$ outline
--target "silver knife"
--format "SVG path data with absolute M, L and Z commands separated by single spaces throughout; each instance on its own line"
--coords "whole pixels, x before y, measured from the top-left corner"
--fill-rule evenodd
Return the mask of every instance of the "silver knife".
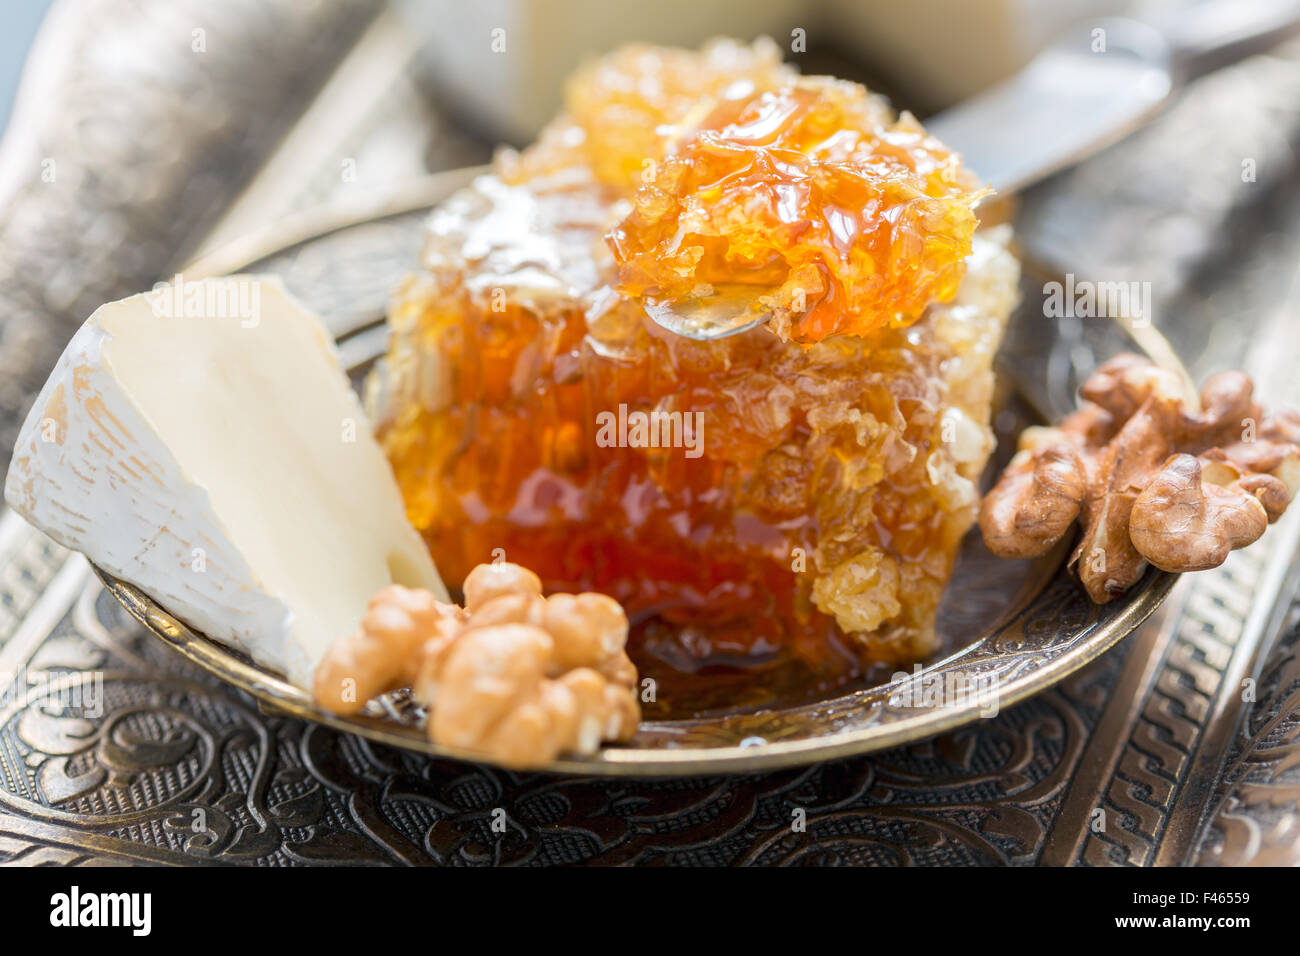
M 1079 25 L 1041 53 L 1016 75 L 974 98 L 933 116 L 925 123 L 927 130 L 962 155 L 966 165 L 1005 196 L 1082 160 L 1125 136 L 1150 118 L 1188 81 L 1252 54 L 1265 51 L 1287 37 L 1300 32 L 1300 3 L 1295 0 L 1211 0 L 1180 9 L 1165 21 L 1141 22 L 1130 19 L 1103 19 Z

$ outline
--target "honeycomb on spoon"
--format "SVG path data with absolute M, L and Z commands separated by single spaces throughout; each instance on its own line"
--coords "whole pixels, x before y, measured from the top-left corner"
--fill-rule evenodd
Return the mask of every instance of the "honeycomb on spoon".
M 933 650 L 935 613 L 960 540 L 973 520 L 978 498 L 975 484 L 992 444 L 988 423 L 993 384 L 991 363 L 1015 295 L 1018 270 L 1002 228 L 967 236 L 941 278 L 923 280 L 928 219 L 917 218 L 888 249 L 912 297 L 938 296 L 909 323 L 896 313 L 835 313 L 836 296 L 798 336 L 768 325 L 716 342 L 699 342 L 667 332 L 647 317 L 644 300 L 624 287 L 614 252 L 643 172 L 686 161 L 677 152 L 709 113 L 815 88 L 780 66 L 771 47 L 723 43 L 695 53 L 634 47 L 585 70 L 568 90 L 569 109 L 524 154 L 499 157 L 496 168 L 434 211 L 429 222 L 423 267 L 394 296 L 389 350 L 368 387 L 369 408 L 415 524 L 448 580 L 459 580 L 478 563 L 502 558 L 537 570 L 547 590 L 599 590 L 620 600 L 632 620 L 631 655 L 669 693 L 681 673 L 713 675 L 718 664 L 757 668 L 818 688 L 834 686 L 876 663 L 903 664 Z M 919 134 L 915 166 L 957 187 L 969 178 L 938 147 Z M 856 115 L 888 115 L 882 100 L 835 82 Z M 849 147 L 841 164 L 869 182 L 872 166 Z M 862 278 L 851 256 L 832 270 L 847 287 Z M 881 206 L 859 208 L 861 233 L 877 230 Z M 616 117 L 637 117 L 626 129 L 657 132 L 650 141 L 621 135 Z M 743 202 L 730 207 L 729 228 L 747 229 Z M 706 77 L 698 94 L 681 93 L 682 77 Z M 824 152 L 837 133 L 823 129 L 815 140 Z M 820 334 L 851 326 L 856 334 Z

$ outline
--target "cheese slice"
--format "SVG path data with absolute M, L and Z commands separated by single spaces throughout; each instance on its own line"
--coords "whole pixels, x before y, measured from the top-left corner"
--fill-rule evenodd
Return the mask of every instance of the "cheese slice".
M 14 509 L 52 538 L 150 594 L 166 609 L 209 637 L 230 644 L 307 690 L 316 665 L 334 640 L 354 632 L 373 593 L 393 582 L 447 594 L 424 545 L 408 522 L 390 467 L 374 438 L 325 328 L 273 278 L 237 276 L 166 286 L 99 307 L 71 340 L 24 424 L 6 481 L 5 498 Z

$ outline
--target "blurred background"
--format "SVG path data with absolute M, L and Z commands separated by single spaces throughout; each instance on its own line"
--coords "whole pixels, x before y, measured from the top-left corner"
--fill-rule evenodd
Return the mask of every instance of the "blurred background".
M 917 112 L 942 107 L 1011 73 L 1066 26 L 1085 17 L 1168 8 L 1179 0 L 916 0 L 903 4 L 882 0 L 772 0 L 760 5 L 722 0 L 704 4 L 687 0 L 662 0 L 653 4 L 613 4 L 590 0 L 484 0 L 475 4 L 444 0 L 395 0 L 396 13 L 425 46 L 425 67 L 431 83 L 449 92 L 465 119 L 477 118 L 487 133 L 520 141 L 527 139 L 558 105 L 562 81 L 577 60 L 631 40 L 692 46 L 715 35 L 786 37 L 794 29 L 830 34 L 829 42 L 847 59 L 856 59 L 906 87 Z M 25 57 L 53 0 L 29 0 L 0 9 L 0 126 L 7 120 Z M 466 37 L 489 36 L 496 28 L 505 31 L 506 51 L 466 41 Z M 497 69 L 490 60 L 510 52 L 509 69 Z M 812 40 L 813 44 L 827 46 L 827 34 Z M 519 45 L 509 50 L 511 35 Z
M 149 288 L 196 258 L 331 206 L 368 204 L 433 172 L 486 162 L 497 143 L 524 144 L 560 103 L 563 78 L 581 59 L 630 40 L 694 45 L 714 35 L 771 36 L 805 73 L 829 72 L 865 82 L 924 117 L 1009 77 L 1069 27 L 1117 14 L 1170 23 L 1192 18 L 1211 35 L 1231 36 L 1239 0 L 478 0 L 34 0 L 0 4 L 0 463 L 5 468 L 18 424 L 71 334 L 98 304 Z M 1300 659 L 1292 547 L 1272 536 L 1215 571 L 1198 574 L 1194 592 L 1181 585 L 1140 637 L 1143 655 L 1118 649 L 1073 683 L 970 730 L 961 743 L 936 743 L 932 762 L 889 778 L 888 762 L 911 767 L 909 753 L 806 771 L 815 809 L 839 833 L 871 834 L 893 827 L 888 814 L 905 802 L 969 842 L 1005 862 L 1300 862 L 1300 784 L 1294 766 L 1258 757 L 1270 728 L 1300 721 L 1290 692 Z M 1270 405 L 1299 405 L 1297 268 L 1300 260 L 1300 43 L 1291 41 L 1190 82 L 1153 122 L 1099 154 L 1017 196 L 1015 230 L 1030 272 L 1150 282 L 1158 327 L 1196 378 L 1233 366 L 1251 371 Z M 806 778 L 776 775 L 707 785 L 699 803 L 726 809 L 694 816 L 670 837 L 681 847 L 721 847 L 711 859 L 739 859 L 765 845 L 757 811 L 731 811 L 764 802 L 789 821 L 786 793 Z M 450 792 L 473 767 L 400 764 L 357 751 L 330 790 L 356 790 L 355 819 L 329 818 L 333 858 L 356 862 L 372 852 L 379 795 L 401 773 L 421 775 L 430 792 Z M 43 598 L 60 560 L 46 541 L 0 539 L 0 651 Z M 1097 354 L 1082 322 L 1061 320 L 1047 374 L 1085 373 Z M 220 724 L 258 720 L 264 739 L 317 737 L 222 698 Z M 1230 660 L 1283 673 L 1247 705 L 1227 675 Z M 628 861 L 643 844 L 655 852 L 671 838 L 635 820 L 608 841 Z M 110 832 L 100 807 L 87 805 L 56 837 L 30 839 L 77 846 L 81 831 Z M 166 848 L 160 826 L 111 832 L 115 850 Z M 99 655 L 109 642 L 98 630 L 86 639 L 58 632 L 43 647 Z M 1103 796 L 1122 821 L 1110 837 L 1089 832 L 1086 814 Z M 572 807 L 631 806 L 625 795 L 585 796 L 596 783 L 573 783 Z M 304 761 L 285 747 L 265 770 L 299 785 Z M 39 821 L 45 810 L 0 779 L 0 800 Z M 213 782 L 213 804 L 240 805 L 254 785 Z M 294 264 L 330 294 L 330 267 L 303 254 Z M 519 859 L 547 856 L 544 826 L 517 842 Z M 605 855 L 605 846 L 585 829 L 566 861 Z M 517 785 L 488 777 L 473 786 L 501 801 Z M 299 862 L 291 849 L 269 842 L 256 859 Z M 951 796 L 970 780 L 979 788 L 966 810 Z M 0 835 L 29 833 L 0 812 Z M 1209 830 L 1168 825 L 1208 814 Z M 0 744 L 20 752 L 11 729 L 0 726 Z M 43 759 L 38 742 L 25 751 L 29 767 Z M 1239 717 L 1262 735 L 1233 734 Z M 1046 820 L 1059 800 L 1068 824 Z M 932 763 L 949 775 L 945 797 Z M 1078 768 L 1086 793 L 1071 795 Z M 1244 769 L 1213 781 L 1222 766 Z
M 0 130 L 7 122 L 27 54 L 38 28 L 52 0 L 33 0 L 28 3 L 7 5 L 0 13 Z

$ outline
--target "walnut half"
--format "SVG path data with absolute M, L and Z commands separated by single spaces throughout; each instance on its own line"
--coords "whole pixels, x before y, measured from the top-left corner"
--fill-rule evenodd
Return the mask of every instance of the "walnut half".
M 393 585 L 375 595 L 358 632 L 335 643 L 316 670 L 314 692 L 320 706 L 337 713 L 355 713 L 372 696 L 401 687 L 411 686 L 415 699 L 429 708 L 428 733 L 436 744 L 478 752 L 498 763 L 518 767 L 545 766 L 562 753 L 591 754 L 604 742 L 630 739 L 640 721 L 636 669 L 625 652 L 629 621 L 617 601 L 597 593 L 542 595 L 541 581 L 531 571 L 511 563 L 477 565 L 464 582 L 465 607 L 442 604 L 424 592 Z
M 982 503 L 979 522 L 987 547 L 998 556 L 1022 558 L 1044 554 L 1079 520 L 1083 533 L 1070 561 L 1091 598 L 1099 604 L 1111 600 L 1136 582 L 1148 563 L 1170 572 L 1196 571 L 1220 565 L 1231 550 L 1250 544 L 1283 512 L 1300 486 L 1300 417 L 1291 411 L 1267 418 L 1254 399 L 1252 381 L 1241 372 L 1225 372 L 1208 379 L 1200 394 L 1200 410 L 1191 407 L 1174 376 L 1138 356 L 1123 354 L 1103 364 L 1081 389 L 1085 404 L 1055 427 L 1025 429 L 1019 450 Z

